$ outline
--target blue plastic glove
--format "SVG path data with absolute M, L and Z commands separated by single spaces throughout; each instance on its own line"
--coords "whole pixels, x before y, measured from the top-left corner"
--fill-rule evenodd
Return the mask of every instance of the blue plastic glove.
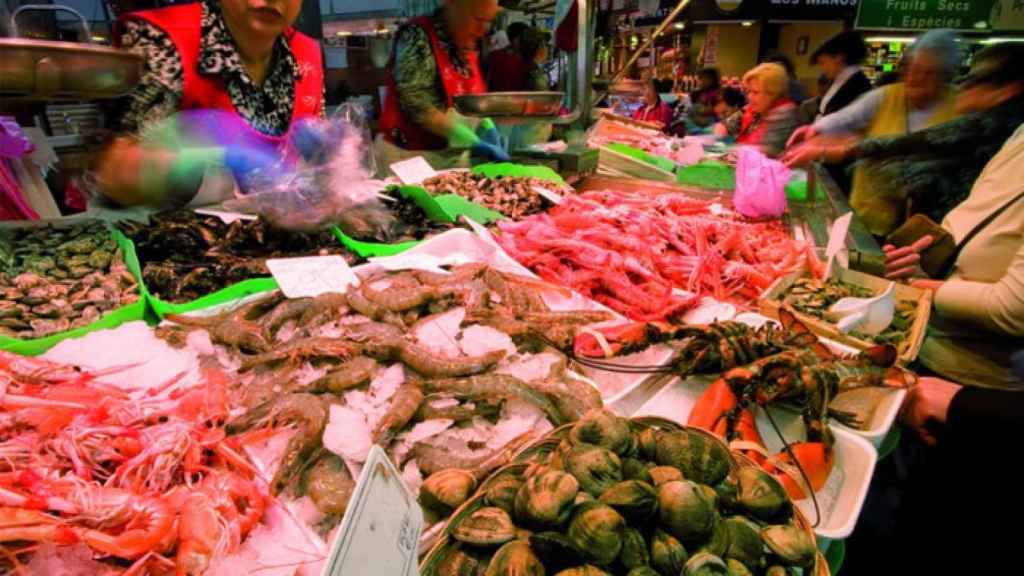
M 501 149 L 507 152 L 508 147 L 508 143 L 494 123 L 490 118 L 484 118 L 478 126 L 476 133 L 481 140 L 486 143 Z
M 511 157 L 503 148 L 485 141 L 481 139 L 472 145 L 471 149 L 474 153 L 485 157 L 494 162 L 507 162 L 511 161 Z
M 351 133 L 351 126 L 345 122 L 328 121 L 317 119 L 303 119 L 296 123 L 289 132 L 290 141 L 306 162 L 315 165 L 322 165 L 331 158 L 332 154 Z

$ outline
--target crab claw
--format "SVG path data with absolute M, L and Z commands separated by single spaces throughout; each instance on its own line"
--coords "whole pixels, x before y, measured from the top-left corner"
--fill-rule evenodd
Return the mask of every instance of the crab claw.
M 811 490 L 815 492 L 823 488 L 829 476 L 834 463 L 833 451 L 823 442 L 805 442 L 791 445 L 790 449 L 796 461 L 791 458 L 789 452 L 783 451 L 771 457 L 762 464 L 763 469 L 780 481 L 792 499 L 797 500 L 809 497 L 805 490 L 804 473 L 810 485 Z M 800 469 L 804 470 L 802 475 Z
M 578 331 L 574 340 L 574 354 L 579 357 L 598 358 L 604 358 L 613 356 L 630 346 L 643 344 L 647 340 L 648 324 L 644 323 L 630 323 L 597 328 L 585 327 Z

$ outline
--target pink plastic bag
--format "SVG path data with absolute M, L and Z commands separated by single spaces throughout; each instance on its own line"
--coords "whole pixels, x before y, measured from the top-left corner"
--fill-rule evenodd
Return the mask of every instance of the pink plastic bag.
M 738 159 L 736 171 L 736 187 L 733 200 L 736 211 L 749 218 L 759 219 L 768 218 L 778 218 L 785 213 L 787 206 L 785 187 L 790 177 L 790 170 L 780 162 L 768 158 L 755 148 L 749 147 L 741 147 L 738 152 Z

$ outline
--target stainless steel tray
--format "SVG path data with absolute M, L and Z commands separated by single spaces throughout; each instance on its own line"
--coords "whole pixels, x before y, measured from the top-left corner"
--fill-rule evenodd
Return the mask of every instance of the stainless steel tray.
M 0 38 L 0 97 L 34 100 L 76 100 L 110 98 L 126 94 L 139 82 L 143 71 L 143 57 L 130 51 L 86 43 L 15 38 Z M 66 10 L 78 15 L 85 38 L 91 38 L 89 27 L 80 14 L 66 7 L 27 5 L 17 9 L 12 17 L 12 31 L 17 35 L 16 18 L 20 12 L 28 10 Z
M 507 116 L 552 117 L 558 115 L 564 96 L 564 92 L 493 92 L 481 94 L 454 96 L 454 103 L 457 111 L 468 116 L 476 116 L 499 117 Z

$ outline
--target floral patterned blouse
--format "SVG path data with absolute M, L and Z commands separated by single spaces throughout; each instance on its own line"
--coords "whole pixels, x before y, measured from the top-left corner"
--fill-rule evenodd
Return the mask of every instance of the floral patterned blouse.
M 223 76 L 232 102 L 239 115 L 252 127 L 266 135 L 277 136 L 286 133 L 291 123 L 296 82 L 299 77 L 298 64 L 286 40 L 282 37 L 275 43 L 267 76 L 261 86 L 257 84 L 245 73 L 237 47 L 217 3 L 205 0 L 202 4 L 201 38 L 199 74 Z M 171 38 L 161 29 L 147 22 L 135 19 L 125 22 L 121 46 L 142 54 L 145 58 L 144 73 L 140 83 L 131 94 L 117 102 L 113 116 L 115 129 L 124 132 L 137 133 L 179 111 L 184 87 L 182 62 Z

